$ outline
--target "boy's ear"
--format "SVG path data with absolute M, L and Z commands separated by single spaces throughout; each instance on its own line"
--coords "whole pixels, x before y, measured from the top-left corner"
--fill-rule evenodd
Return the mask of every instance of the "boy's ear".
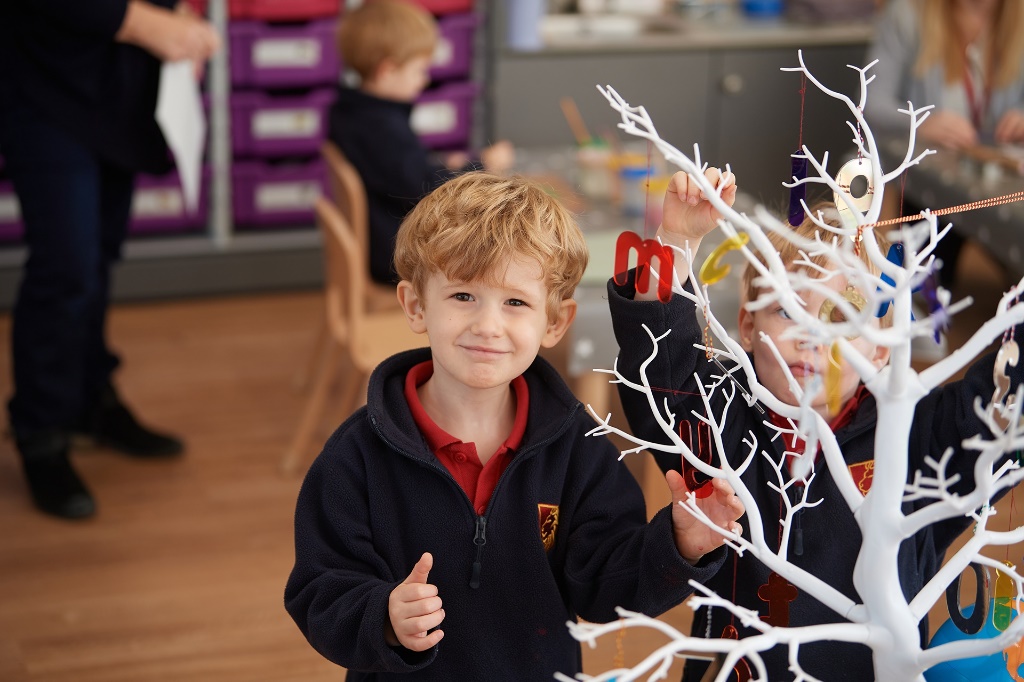
M 741 305 L 738 317 L 738 325 L 741 345 L 744 350 L 749 353 L 753 351 L 754 323 L 753 314 Z
M 407 317 L 410 328 L 414 333 L 422 334 L 427 332 L 424 316 L 423 306 L 411 283 L 403 279 L 397 286 L 397 296 L 400 304 Z
M 886 346 L 876 346 L 873 354 L 870 360 L 879 371 L 888 363 L 890 356 L 890 348 Z
M 555 320 L 549 324 L 541 343 L 541 347 L 552 348 L 559 342 L 566 332 L 575 318 L 577 310 L 577 302 L 573 299 L 566 299 L 561 301 Z

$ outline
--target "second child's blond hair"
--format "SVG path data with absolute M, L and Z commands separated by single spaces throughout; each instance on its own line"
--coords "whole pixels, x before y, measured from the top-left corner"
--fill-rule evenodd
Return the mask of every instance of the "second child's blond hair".
M 354 70 L 364 80 L 372 78 L 383 61 L 390 60 L 397 66 L 402 66 L 412 58 L 433 53 L 438 40 L 437 22 L 429 12 L 418 6 L 402 0 L 368 0 L 364 4 L 343 17 L 338 34 L 339 47 L 345 66 Z
M 799 246 L 782 234 L 775 232 L 765 232 L 778 253 L 781 260 L 788 270 L 796 269 L 795 260 L 804 257 Z M 793 228 L 791 233 L 794 237 L 811 240 L 818 236 L 824 242 L 830 242 L 834 235 L 821 229 L 806 215 L 801 224 Z M 759 272 L 749 262 L 743 271 L 741 289 L 741 304 L 755 300 L 759 294 L 759 288 L 753 283 Z M 817 215 L 819 210 L 823 213 L 824 222 L 836 227 L 840 225 L 838 214 L 833 204 L 824 204 L 811 208 L 812 214 Z M 831 268 L 835 266 L 824 254 L 816 254 L 806 259 L 822 268 Z M 870 272 L 875 275 L 879 274 L 879 269 L 870 259 L 865 248 L 860 248 L 860 258 Z M 874 232 L 875 239 L 881 252 L 887 255 L 890 244 L 882 234 Z M 892 326 L 893 306 L 889 306 L 886 313 L 879 321 L 882 327 Z M 765 257 L 758 253 L 757 258 L 762 264 L 766 263 Z
M 470 172 L 452 179 L 421 200 L 403 221 L 396 239 L 395 264 L 398 277 L 411 283 L 415 292 L 422 297 L 428 278 L 438 272 L 453 281 L 481 281 L 500 286 L 509 259 L 534 259 L 540 264 L 548 293 L 547 310 L 549 320 L 555 321 L 562 300 L 571 299 L 588 263 L 588 248 L 575 218 L 559 201 L 534 182 L 519 176 L 502 177 L 484 172 Z

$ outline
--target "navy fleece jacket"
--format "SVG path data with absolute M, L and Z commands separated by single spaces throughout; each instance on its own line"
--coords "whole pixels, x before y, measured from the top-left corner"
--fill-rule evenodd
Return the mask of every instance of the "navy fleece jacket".
M 431 357 L 428 348 L 400 354 L 381 364 L 371 377 L 367 404 L 338 428 L 308 472 L 299 496 L 295 522 L 296 562 L 285 589 L 285 606 L 312 645 L 325 657 L 349 669 L 348 680 L 547 680 L 557 671 L 571 676 L 581 669 L 580 647 L 567 631 L 566 622 L 580 617 L 597 622 L 613 621 L 617 605 L 655 616 L 679 603 L 691 590 L 686 581 L 710 578 L 709 568 L 691 566 L 679 556 L 672 538 L 671 509 L 666 507 L 648 524 L 641 490 L 608 439 L 585 436 L 596 425 L 550 365 L 539 357 L 525 374 L 530 396 L 526 437 L 497 484 L 485 514 L 479 517 L 461 488 L 433 454 L 416 427 L 402 392 L 406 373 L 414 365 Z M 446 612 L 443 640 L 431 650 L 419 653 L 387 645 L 384 638 L 389 596 L 426 550 L 435 560 L 428 580 L 437 586 Z M 553 531 L 553 543 L 546 549 L 541 530 Z
M 671 330 L 646 372 L 653 385 L 678 389 L 664 394 L 669 410 L 680 416 L 705 410 L 694 379 L 695 372 L 707 386 L 709 374 L 721 374 L 693 344 L 700 343 L 702 331 L 692 303 L 676 295 L 666 305 L 656 301 L 634 301 L 633 276 L 621 288 L 609 280 L 608 291 L 616 337 L 620 347 L 618 368 L 626 378 L 638 381 L 640 365 L 649 358 L 652 344 L 640 325 L 645 323 L 656 337 Z M 937 458 L 949 446 L 956 450 L 947 473 L 963 477 L 956 490 L 962 493 L 973 488 L 975 452 L 962 449 L 962 440 L 985 430 L 973 411 L 974 396 L 992 396 L 994 353 L 977 360 L 964 379 L 932 391 L 918 403 L 911 432 L 909 472 L 929 471 L 923 460 L 929 455 Z M 802 546 L 798 552 L 795 536 L 790 544 L 788 559 L 859 603 L 852 577 L 862 535 L 824 460 L 819 458 L 810 490 L 809 501 L 822 500 L 819 506 L 799 512 L 798 523 Z M 949 545 L 972 522 L 967 516 L 932 525 L 903 543 L 898 558 L 904 596 L 911 599 L 938 570 Z M 862 645 L 825 642 L 801 645 L 799 660 L 806 672 L 821 680 L 859 682 L 875 679 L 870 649 Z M 706 585 L 741 606 L 768 615 L 770 606 L 757 592 L 767 582 L 772 571 L 750 554 L 738 557 L 731 554 Z M 867 491 L 875 452 L 876 402 L 870 394 L 861 404 L 851 422 L 836 431 L 836 438 L 855 480 Z M 782 456 L 781 440 L 764 424 L 769 419 L 742 401 L 735 401 L 722 436 L 726 454 L 736 466 L 750 449 L 743 441 L 752 435 L 776 463 Z M 766 481 L 777 481 L 776 473 L 765 457 L 757 456 L 742 478 L 758 503 L 769 548 L 777 548 L 781 502 L 779 494 L 767 487 Z M 656 443 L 668 440 L 654 421 L 645 396 L 620 387 L 620 397 L 633 434 Z M 844 621 L 841 617 L 809 595 L 801 592 L 788 605 L 788 625 L 794 627 Z M 719 637 L 732 619 L 724 609 L 714 609 L 710 626 L 707 609 L 701 609 L 694 618 L 691 635 Z M 763 655 L 772 682 L 794 679 L 788 667 L 786 646 L 778 646 Z M 686 665 L 683 681 L 699 681 L 708 664 L 693 660 Z M 663 470 L 682 467 L 680 457 L 654 454 Z M 1012 392 L 1022 380 L 1024 362 L 1011 373 Z M 716 415 L 722 412 L 723 392 L 718 391 L 711 403 Z M 931 502 L 923 500 L 904 504 L 905 515 Z M 756 632 L 734 622 L 741 638 Z M 927 619 L 921 625 L 922 640 L 927 642 Z M 734 374 L 748 389 L 742 371 Z

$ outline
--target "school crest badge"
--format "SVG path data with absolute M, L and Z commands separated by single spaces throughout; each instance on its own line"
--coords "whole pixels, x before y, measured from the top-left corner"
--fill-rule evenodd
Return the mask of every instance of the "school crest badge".
M 546 552 L 553 548 L 558 522 L 558 515 L 559 509 L 557 505 L 538 503 L 538 519 L 541 539 Z
M 848 465 L 849 470 L 856 486 L 861 493 L 867 494 L 870 489 L 873 478 L 874 464 L 874 460 Z

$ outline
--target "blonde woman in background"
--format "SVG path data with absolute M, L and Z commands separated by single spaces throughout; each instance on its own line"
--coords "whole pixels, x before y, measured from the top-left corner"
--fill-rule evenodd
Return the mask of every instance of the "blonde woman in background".
M 910 119 L 898 109 L 906 109 L 908 100 L 917 108 L 931 104 L 935 107 L 916 133 L 923 144 L 935 148 L 962 149 L 980 144 L 1024 143 L 1024 0 L 891 0 L 878 18 L 875 38 L 869 50 L 868 63 L 877 59 L 865 114 L 876 136 L 907 136 Z M 940 243 L 936 253 L 943 262 L 939 280 L 947 287 L 953 283 L 957 259 L 965 238 L 952 231 Z M 904 205 L 903 214 L 917 212 L 921 207 Z

